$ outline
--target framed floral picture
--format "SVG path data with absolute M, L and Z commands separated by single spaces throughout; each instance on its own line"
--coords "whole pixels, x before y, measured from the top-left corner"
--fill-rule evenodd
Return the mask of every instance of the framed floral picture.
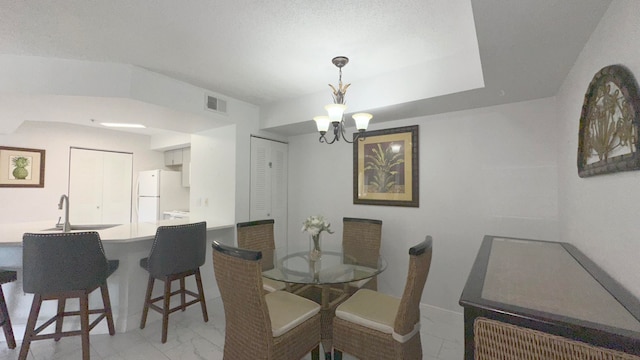
M 45 150 L 0 146 L 0 187 L 44 187 L 45 157 Z
M 419 174 L 418 151 L 418 125 L 365 132 L 365 138 L 353 142 L 353 204 L 419 207 Z

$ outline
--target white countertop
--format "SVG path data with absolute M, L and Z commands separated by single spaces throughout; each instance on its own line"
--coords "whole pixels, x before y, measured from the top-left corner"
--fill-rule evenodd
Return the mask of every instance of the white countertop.
M 131 223 L 119 225 L 106 229 L 98 230 L 93 230 L 98 232 L 102 241 L 107 242 L 123 243 L 150 239 L 154 238 L 157 228 L 163 225 L 177 225 L 190 223 L 189 219 L 174 219 L 170 220 L 160 220 L 156 222 L 151 222 Z M 40 221 L 36 222 L 15 223 L 7 224 L 0 224 L 0 246 L 22 245 L 22 238 L 24 233 L 61 233 L 62 230 L 44 231 L 55 227 L 55 222 L 51 221 Z M 207 230 L 215 230 L 234 227 L 234 223 L 216 223 L 207 221 Z M 72 232 L 91 231 L 89 230 L 72 230 Z

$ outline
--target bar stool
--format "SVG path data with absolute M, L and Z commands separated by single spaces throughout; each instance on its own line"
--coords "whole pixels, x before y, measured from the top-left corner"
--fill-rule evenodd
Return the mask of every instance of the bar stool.
M 82 341 L 82 350 L 83 360 L 89 360 L 90 354 L 89 333 L 102 319 L 106 318 L 109 334 L 114 336 L 115 330 L 106 279 L 118 268 L 119 260 L 107 260 L 98 232 L 77 232 L 75 233 L 37 234 L 27 233 L 23 235 L 23 288 L 26 293 L 33 293 L 34 296 L 19 356 L 20 360 L 26 360 L 32 340 L 53 339 L 57 342 L 62 337 L 81 335 Z M 36 328 L 36 325 L 42 302 L 47 300 L 58 300 L 57 314 Z M 62 332 L 63 322 L 65 316 L 80 316 L 80 330 Z M 101 290 L 103 307 L 98 309 L 89 309 L 89 294 L 98 288 Z M 79 298 L 80 311 L 64 311 L 67 298 Z M 41 332 L 55 322 L 55 333 L 39 335 Z M 93 322 L 89 323 L 89 314 L 100 314 Z
M 14 349 L 16 345 L 9 314 L 6 303 L 3 291 L 1 285 L 0 287 L 0 325 L 2 326 L 9 349 Z M 0 270 L 0 285 L 2 284 L 15 281 L 17 279 L 17 275 L 16 271 L 8 270 Z
M 158 227 L 149 257 L 140 260 L 140 266 L 149 272 L 149 277 L 141 321 L 140 328 L 144 329 L 149 308 L 161 313 L 163 318 L 162 329 L 162 344 L 167 342 L 168 322 L 169 314 L 179 310 L 185 311 L 186 307 L 197 303 L 201 304 L 204 321 L 208 322 L 208 317 L 200 272 L 200 267 L 205 263 L 206 243 L 206 221 L 192 224 L 168 226 L 162 226 Z M 155 279 L 164 281 L 164 291 L 162 296 L 151 298 Z M 185 289 L 185 278 L 191 275 L 195 276 L 198 293 Z M 180 293 L 181 301 L 180 305 L 173 308 L 170 307 L 170 297 Z M 180 289 L 173 292 L 171 290 L 171 283 L 175 280 L 180 280 Z M 190 302 L 186 302 L 186 294 L 196 298 Z M 153 304 L 160 300 L 164 301 L 162 307 Z

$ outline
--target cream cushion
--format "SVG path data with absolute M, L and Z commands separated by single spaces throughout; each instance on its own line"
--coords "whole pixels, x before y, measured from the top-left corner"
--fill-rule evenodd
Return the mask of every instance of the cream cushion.
M 285 291 L 275 291 L 265 295 L 265 299 L 269 313 L 273 336 L 276 337 L 280 336 L 317 314 L 320 310 L 320 305 L 312 301 Z
M 268 277 L 263 277 L 263 289 L 269 292 L 272 292 L 280 290 L 284 290 L 286 287 L 285 283 L 267 278 Z
M 335 314 L 338 318 L 384 333 L 392 335 L 395 340 L 404 343 L 419 331 L 419 323 L 415 324 L 413 330 L 408 334 L 398 334 L 394 332 L 394 323 L 401 299 L 375 291 L 367 289 L 360 289 L 356 293 L 343 303 L 336 308 Z

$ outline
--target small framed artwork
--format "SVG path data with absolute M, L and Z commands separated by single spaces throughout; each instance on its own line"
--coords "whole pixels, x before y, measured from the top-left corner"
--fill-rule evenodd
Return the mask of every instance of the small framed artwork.
M 0 187 L 44 187 L 45 157 L 45 150 L 0 146 Z
M 353 142 L 353 204 L 419 207 L 419 173 L 418 150 L 418 125 L 365 132 L 365 138 Z
M 639 135 L 640 119 L 640 98 L 636 81 L 633 75 L 626 67 L 619 65 L 612 65 L 603 68 L 595 74 L 585 94 L 579 125 L 578 154 L 578 173 L 580 177 L 586 177 L 640 169 L 640 139 Z

